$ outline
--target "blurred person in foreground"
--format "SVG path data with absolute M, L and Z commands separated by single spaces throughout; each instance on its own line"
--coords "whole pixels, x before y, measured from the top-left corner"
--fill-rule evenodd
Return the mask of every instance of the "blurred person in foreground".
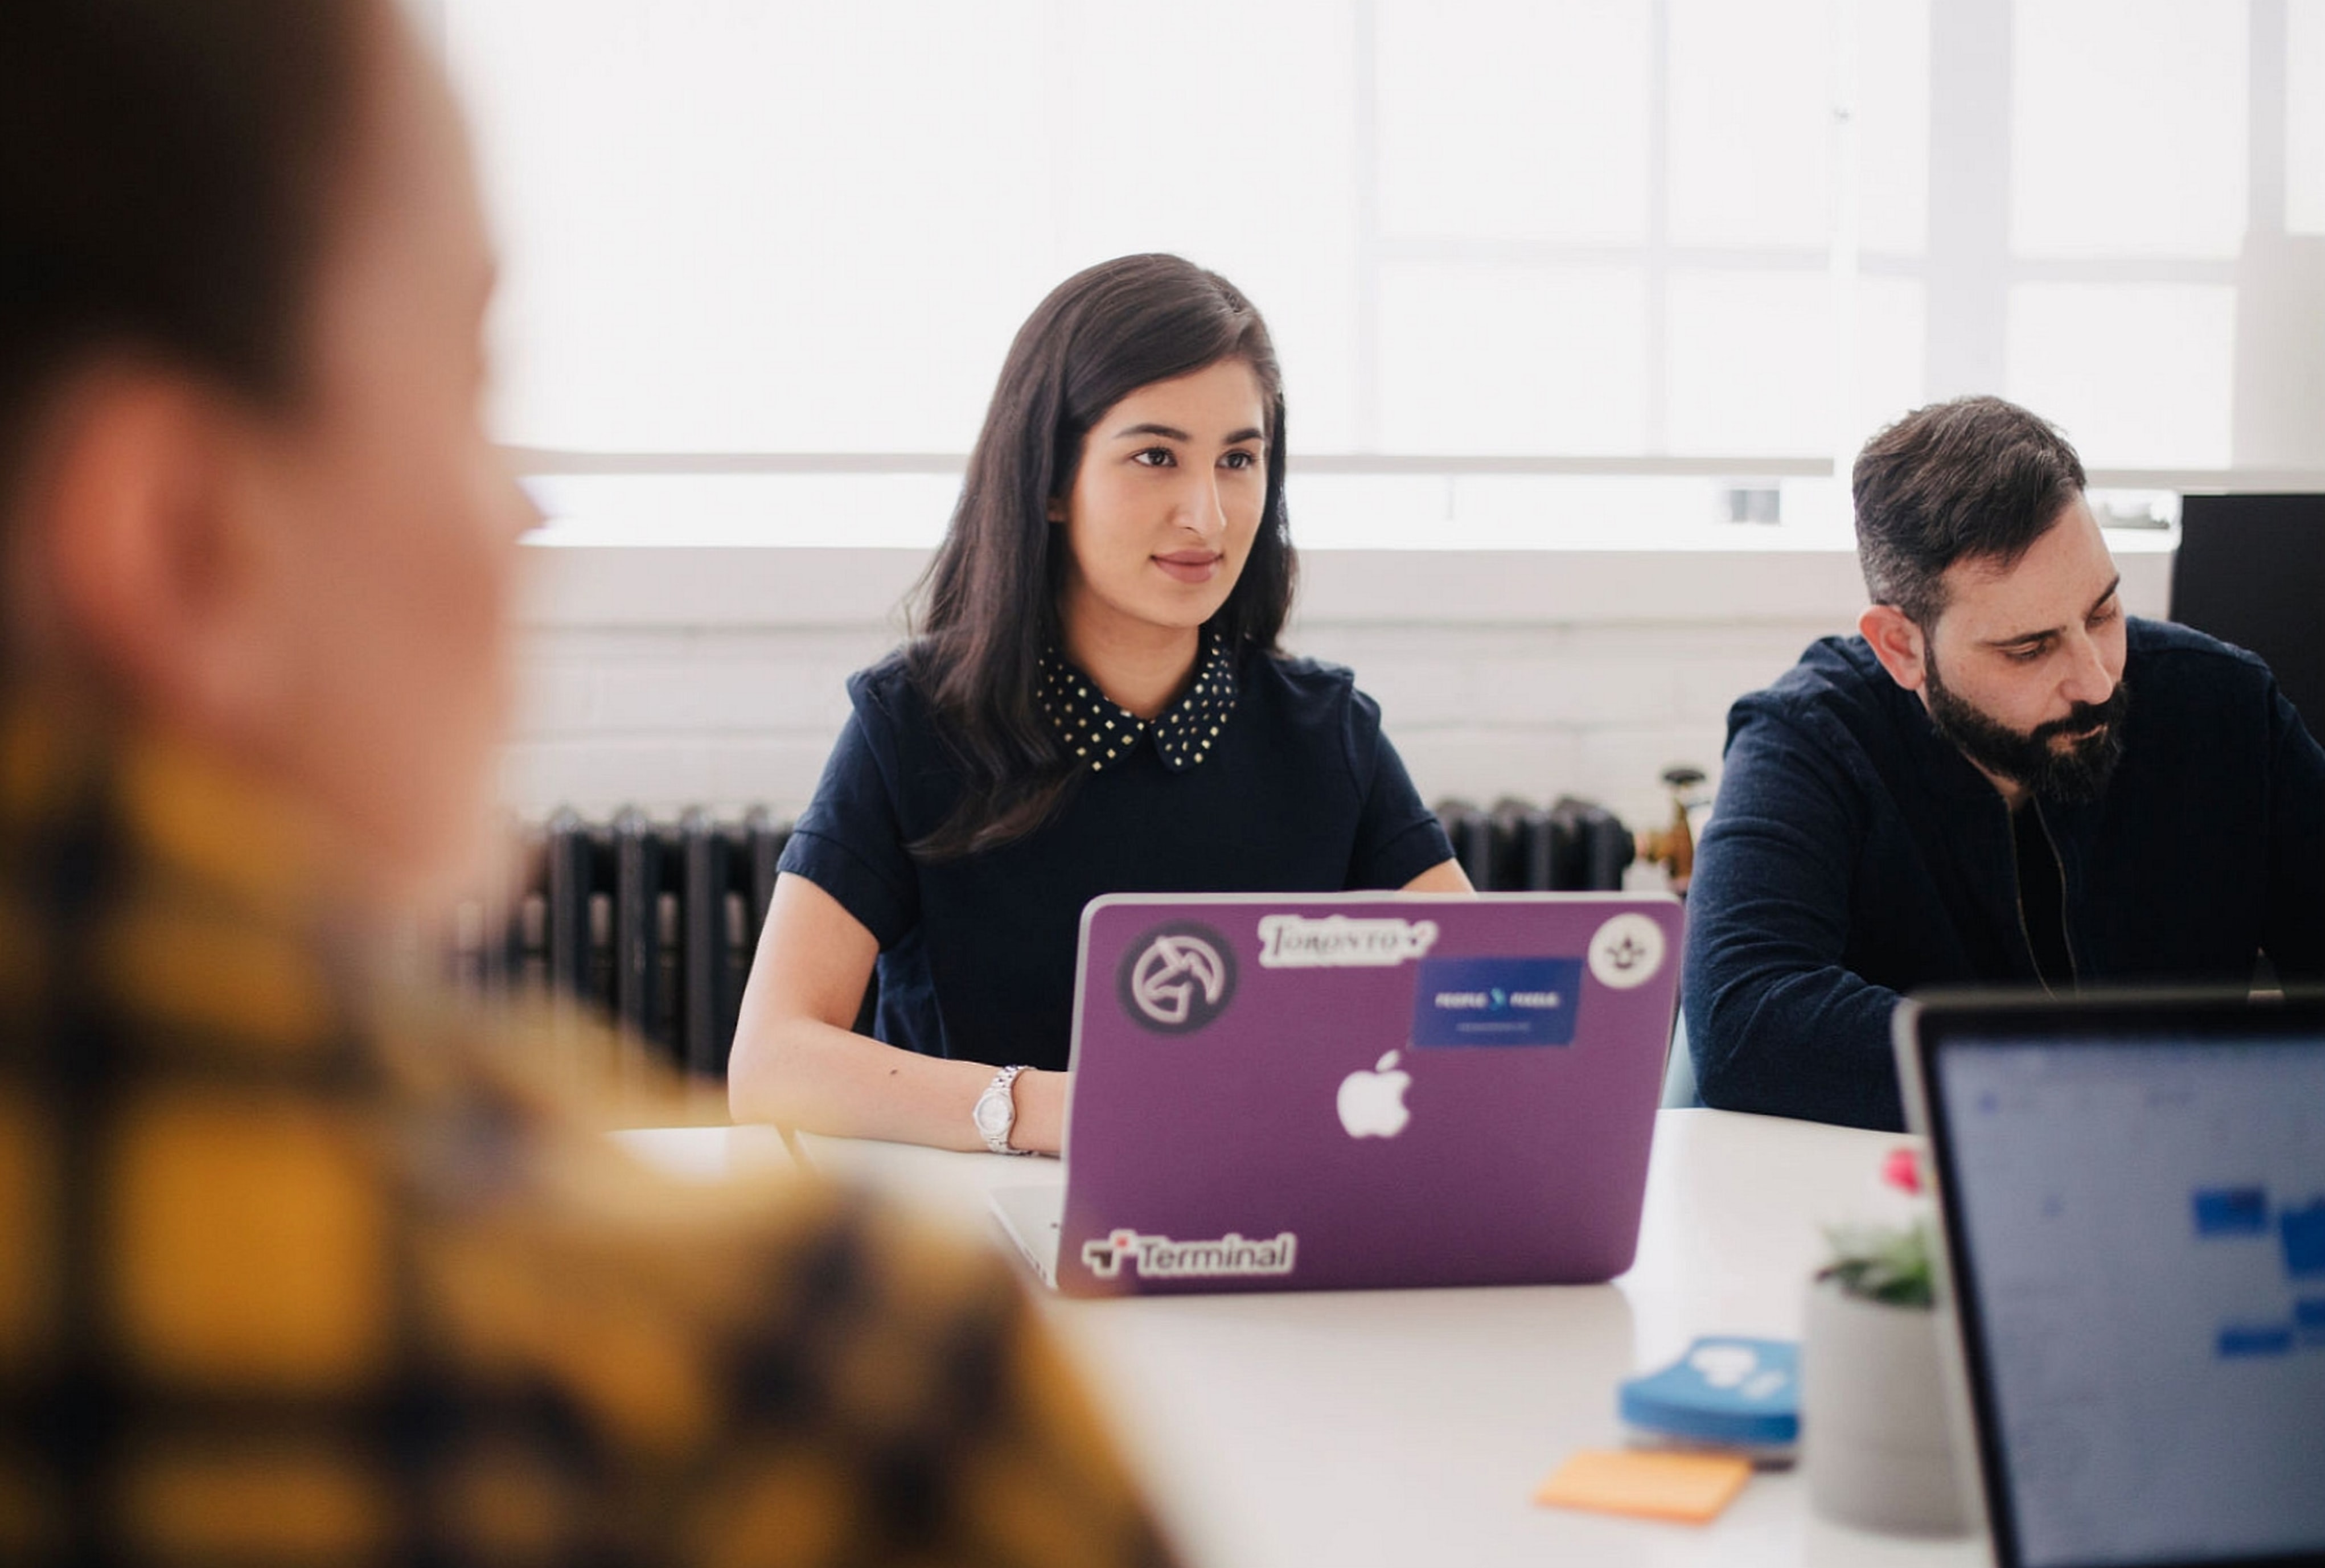
M 1975 984 L 2069 995 L 2085 987 L 2148 983 L 2249 988 L 2265 972 L 2289 986 L 2325 981 L 2325 756 L 2259 658 L 2188 628 L 2130 617 L 2074 450 L 2054 426 L 2003 399 L 1977 395 L 1920 408 L 1876 436 L 1856 459 L 1852 479 L 1860 563 L 1870 599 L 1855 637 L 1820 640 L 1783 679 L 1731 709 L 1723 779 L 1690 886 L 1684 992 L 1690 1048 L 1704 1100 L 1714 1107 L 1896 1129 L 1904 1122 L 1890 1026 L 1899 997 L 1926 986 Z
M 675 1186 L 634 1166 L 487 1059 L 512 1053 L 379 981 L 380 933 L 468 860 L 505 704 L 508 593 L 526 507 L 479 431 L 480 322 L 492 279 L 461 132 L 444 84 L 388 0 L 11 0 L 0 9 L 0 1561 L 1131 1563 L 1165 1556 L 1111 1449 L 1002 1266 L 820 1188 Z

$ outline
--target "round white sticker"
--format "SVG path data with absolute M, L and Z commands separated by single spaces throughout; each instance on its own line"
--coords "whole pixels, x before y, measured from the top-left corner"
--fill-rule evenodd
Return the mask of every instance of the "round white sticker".
M 1225 942 L 1207 927 L 1181 924 L 1153 934 L 1146 946 L 1125 963 L 1118 983 L 1123 997 L 1147 1026 L 1171 1034 L 1190 1033 L 1204 1026 L 1226 1007 L 1235 982 L 1234 964 L 1224 953 Z
M 1590 942 L 1587 958 L 1594 978 L 1610 988 L 1629 989 L 1644 983 L 1658 972 L 1664 960 L 1666 944 L 1661 925 L 1643 914 L 1626 913 L 1613 917 L 1599 928 Z

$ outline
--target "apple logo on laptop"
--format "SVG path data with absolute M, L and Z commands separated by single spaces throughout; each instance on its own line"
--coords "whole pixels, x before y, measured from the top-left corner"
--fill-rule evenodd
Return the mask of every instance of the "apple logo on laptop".
M 1342 1081 L 1337 1096 L 1338 1117 L 1351 1137 L 1394 1137 L 1406 1127 L 1411 1113 L 1403 1098 L 1411 1081 L 1411 1074 L 1394 1068 L 1400 1052 L 1392 1050 L 1380 1058 L 1375 1070 L 1353 1072 Z

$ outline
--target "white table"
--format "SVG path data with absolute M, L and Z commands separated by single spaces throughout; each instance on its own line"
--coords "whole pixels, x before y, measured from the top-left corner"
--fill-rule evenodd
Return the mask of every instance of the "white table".
M 1862 1534 L 1812 1517 L 1798 1473 L 1759 1474 L 1718 1520 L 1700 1527 L 1541 1508 L 1529 1501 L 1536 1484 L 1577 1448 L 1619 1446 L 1615 1387 L 1621 1378 L 1666 1363 L 1704 1332 L 1798 1337 L 1806 1282 L 1821 1257 L 1823 1223 L 1904 1218 L 1909 1202 L 1879 1182 L 1880 1160 L 1901 1137 L 1709 1109 L 1660 1112 L 1636 1266 L 1611 1285 L 1075 1301 L 1048 1297 L 1050 1317 L 1078 1354 L 1190 1562 L 1218 1568 L 1385 1564 L 1705 1563 L 1933 1568 L 1985 1562 L 1977 1541 L 1925 1542 Z M 984 1194 L 992 1184 L 1062 1180 L 1057 1163 L 810 1137 L 801 1141 L 819 1168 L 894 1192 L 989 1237 Z M 652 1130 L 623 1136 L 657 1164 L 703 1176 L 791 1160 L 769 1128 Z

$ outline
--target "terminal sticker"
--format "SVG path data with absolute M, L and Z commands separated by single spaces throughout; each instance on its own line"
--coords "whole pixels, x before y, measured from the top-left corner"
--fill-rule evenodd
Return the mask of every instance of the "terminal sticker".
M 1413 1046 L 1564 1046 L 1572 1043 L 1582 982 L 1583 959 L 1577 958 L 1467 958 L 1424 960 L 1419 964 L 1411 1042 Z
M 1116 1229 L 1106 1237 L 1084 1242 L 1082 1261 L 1099 1279 L 1120 1278 L 1125 1263 L 1139 1277 L 1166 1279 L 1288 1276 L 1294 1270 L 1297 1237 L 1288 1230 L 1271 1238 L 1246 1238 L 1233 1230 L 1218 1239 L 1181 1241 L 1159 1234 L 1143 1234 L 1129 1229 Z

